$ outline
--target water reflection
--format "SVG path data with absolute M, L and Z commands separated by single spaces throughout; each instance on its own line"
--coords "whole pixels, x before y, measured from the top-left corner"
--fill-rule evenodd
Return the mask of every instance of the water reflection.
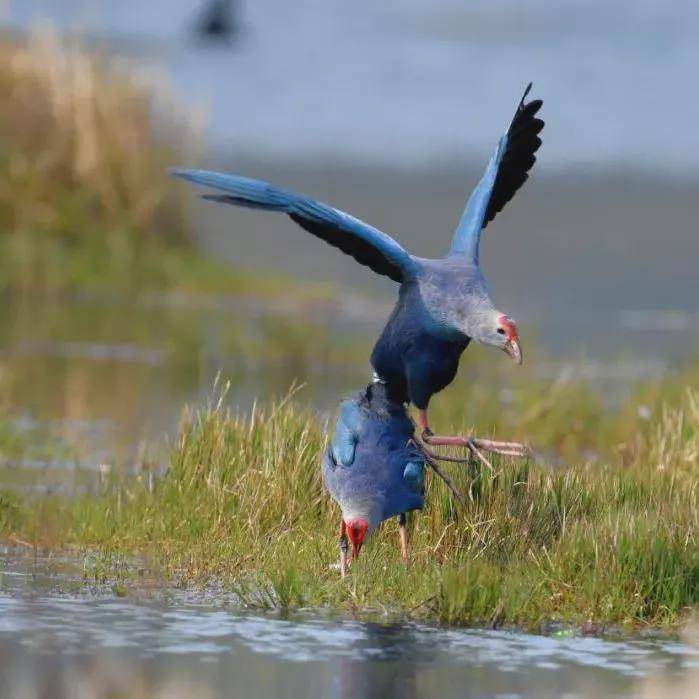
M 699 649 L 686 643 L 643 639 L 616 642 L 595 638 L 556 638 L 479 630 L 443 630 L 416 625 L 369 623 L 301 616 L 289 620 L 273 616 L 257 616 L 236 610 L 230 597 L 220 593 L 190 593 L 160 590 L 157 599 L 136 589 L 129 599 L 116 598 L 108 589 L 85 590 L 68 561 L 50 561 L 19 558 L 5 551 L 0 576 L 0 695 L 10 697 L 152 696 L 323 697 L 366 699 L 389 697 L 476 697 L 515 696 L 557 697 L 567 692 L 577 696 L 637 696 L 643 688 L 653 697 L 654 687 L 683 682 L 686 689 L 699 673 Z
M 409 699 L 417 696 L 417 685 L 418 663 L 429 664 L 435 655 L 432 643 L 426 638 L 421 638 L 412 628 L 401 626 L 388 626 L 369 622 L 363 626 L 364 636 L 355 644 L 362 654 L 362 658 L 342 657 L 337 662 L 336 674 L 333 680 L 333 696 L 343 699 L 354 697 L 362 697 L 368 699 L 380 699 L 384 697 L 405 697 Z
M 347 349 L 333 345 L 332 321 L 322 309 L 314 309 L 318 322 L 305 319 L 304 309 L 225 305 L 176 305 L 107 301 L 96 299 L 59 303 L 34 300 L 0 306 L 0 406 L 17 421 L 54 425 L 72 445 L 79 445 L 78 461 L 92 470 L 103 461 L 132 461 L 142 454 L 144 442 L 162 444 L 164 433 L 173 435 L 184 404 L 208 400 L 218 371 L 231 380 L 230 402 L 245 411 L 256 399 L 263 401 L 283 395 L 294 381 L 307 384 L 302 398 L 322 408 L 334 408 L 337 398 L 357 386 L 367 373 L 363 365 L 353 364 Z M 370 334 L 359 325 L 353 334 L 357 344 L 369 346 Z

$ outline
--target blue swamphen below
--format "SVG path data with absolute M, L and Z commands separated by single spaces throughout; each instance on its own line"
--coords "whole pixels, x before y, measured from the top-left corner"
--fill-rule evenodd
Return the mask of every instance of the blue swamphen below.
M 404 561 L 408 559 L 407 537 L 405 531 L 406 513 L 413 510 L 421 510 L 424 503 L 424 469 L 427 462 L 427 456 L 414 440 L 414 423 L 410 418 L 403 403 L 393 400 L 386 385 L 376 382 L 342 403 L 332 439 L 323 458 L 322 469 L 324 483 L 331 496 L 341 508 L 340 547 L 341 554 L 340 567 L 343 577 L 346 573 L 348 540 L 352 548 L 352 558 L 356 558 L 367 535 L 379 526 L 381 522 L 394 516 L 398 517 L 401 550 Z
M 508 202 L 527 179 L 542 141 L 538 137 L 545 123 L 536 116 L 542 105 L 542 100 L 525 101 L 532 84 L 525 91 L 506 133 L 501 137 L 482 178 L 469 198 L 446 257 L 442 259 L 428 259 L 412 256 L 390 236 L 337 209 L 257 180 L 202 170 L 173 169 L 171 175 L 223 192 L 203 195 L 205 199 L 252 208 L 286 213 L 294 221 L 309 232 L 353 257 L 362 264 L 400 284 L 399 299 L 371 355 L 371 363 L 378 378 L 389 386 L 398 400 L 410 401 L 418 408 L 423 440 L 427 443 L 475 448 L 476 441 L 467 437 L 434 436 L 429 427 L 427 409 L 431 397 L 453 381 L 462 353 L 471 340 L 503 350 L 519 365 L 522 360 L 518 330 L 514 320 L 494 306 L 479 264 L 479 243 L 482 230 Z M 505 454 L 524 455 L 526 449 L 518 443 L 480 440 L 480 447 Z

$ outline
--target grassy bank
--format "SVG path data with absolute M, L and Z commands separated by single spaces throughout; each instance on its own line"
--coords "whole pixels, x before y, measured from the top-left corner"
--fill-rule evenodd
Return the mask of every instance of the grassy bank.
M 239 594 L 242 604 L 287 609 L 310 606 L 342 611 L 388 611 L 446 623 L 512 625 L 540 630 L 553 620 L 603 628 L 608 625 L 674 626 L 699 602 L 698 490 L 699 440 L 699 397 L 686 391 L 677 401 L 657 408 L 650 420 L 634 423 L 626 415 L 609 416 L 608 432 L 617 442 L 604 459 L 557 468 L 533 463 L 498 462 L 493 471 L 450 465 L 458 489 L 469 494 L 465 509 L 457 511 L 442 482 L 430 477 L 426 511 L 411 517 L 412 564 L 406 569 L 399 560 L 396 525 L 389 521 L 368 543 L 345 582 L 329 567 L 337 558 L 336 535 L 339 513 L 323 492 L 318 463 L 325 441 L 325 424 L 290 400 L 246 417 L 234 417 L 218 404 L 185 415 L 167 476 L 153 484 L 147 473 L 125 479 L 116 475 L 102 496 L 72 499 L 45 498 L 24 502 L 6 492 L 0 500 L 0 530 L 4 536 L 47 547 L 69 546 L 101 552 L 98 575 L 123 573 L 123 556 L 143 556 L 145 568 L 171 582 L 204 584 L 212 579 Z M 575 419 L 575 400 L 560 399 L 565 419 Z

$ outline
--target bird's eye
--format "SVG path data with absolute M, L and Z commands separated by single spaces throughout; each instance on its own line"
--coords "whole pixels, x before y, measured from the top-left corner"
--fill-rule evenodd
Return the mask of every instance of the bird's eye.
M 505 335 L 505 330 L 502 328 L 498 328 L 497 331 L 498 334 Z

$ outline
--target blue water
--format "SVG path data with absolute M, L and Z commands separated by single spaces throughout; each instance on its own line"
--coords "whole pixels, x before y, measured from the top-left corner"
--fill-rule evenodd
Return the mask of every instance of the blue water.
M 515 0 L 450 0 L 365 3 L 318 0 L 248 0 L 238 3 L 242 32 L 233 46 L 205 47 L 189 36 L 205 0 L 11 0 L 5 14 L 8 23 L 22 29 L 48 19 L 60 27 L 125 46 L 169 70 L 176 92 L 191 105 L 200 105 L 208 114 L 208 137 L 218 146 L 241 156 L 343 159 L 372 164 L 412 166 L 486 157 L 509 118 L 526 82 L 535 81 L 535 93 L 545 98 L 546 133 L 543 169 L 634 170 L 695 177 L 699 160 L 699 102 L 695 88 L 699 51 L 699 4 L 689 1 L 621 0 L 611 3 L 600 0 L 529 0 L 526 4 Z
M 386 699 L 394 696 L 448 699 L 460 697 L 635 697 L 685 696 L 699 677 L 699 648 L 688 641 L 642 639 L 618 641 L 589 637 L 556 637 L 481 630 L 445 630 L 417 624 L 336 620 L 305 614 L 289 619 L 271 615 L 257 616 L 227 607 L 230 599 L 222 594 L 135 590 L 129 598 L 118 598 L 106 588 L 68 593 L 79 581 L 64 560 L 40 558 L 36 561 L 0 552 L 0 697 L 82 697 L 105 696 L 151 697 L 255 697 Z

